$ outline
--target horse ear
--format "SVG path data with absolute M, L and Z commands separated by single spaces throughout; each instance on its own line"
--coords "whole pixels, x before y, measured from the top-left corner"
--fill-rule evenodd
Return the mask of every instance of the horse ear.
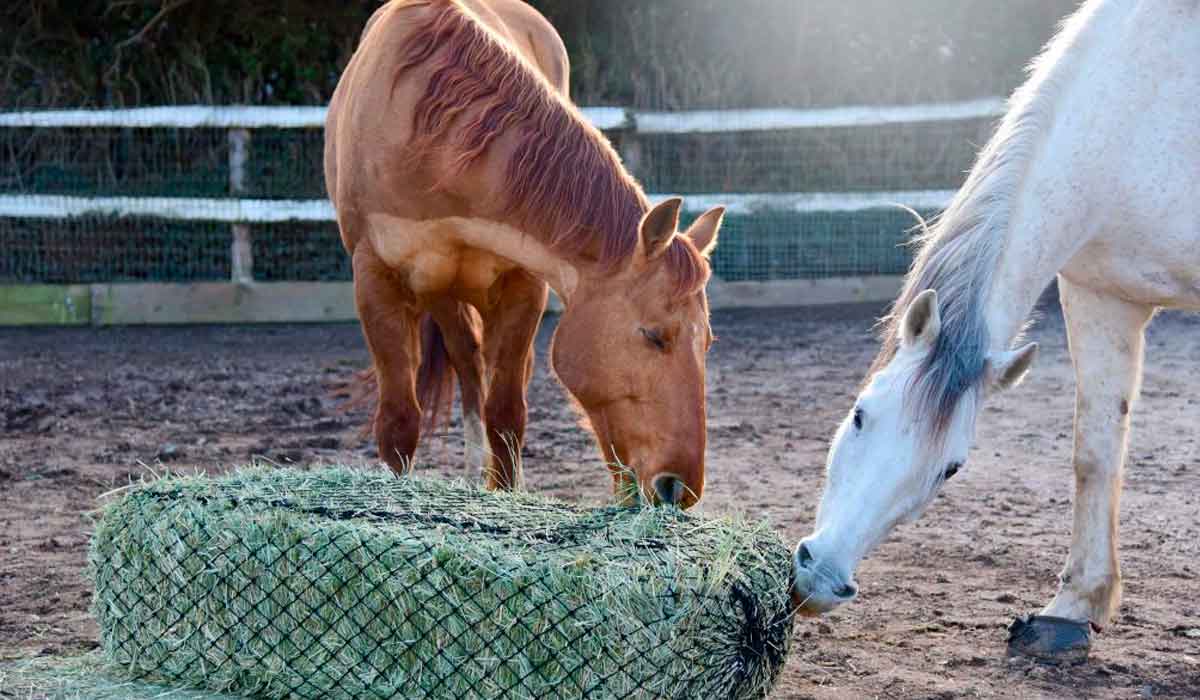
M 986 371 L 986 380 L 988 388 L 992 390 L 1004 390 L 1019 383 L 1027 373 L 1036 358 L 1039 348 L 1038 343 L 1030 343 L 1017 350 L 990 354 L 987 360 Z
M 702 256 L 708 258 L 716 245 L 719 231 L 726 209 L 722 205 L 709 210 L 699 217 L 687 230 L 685 234 L 693 243 Z
M 666 200 L 653 207 L 643 218 L 640 224 L 639 233 L 646 259 L 652 259 L 666 251 L 677 232 L 682 199 L 675 197 Z
M 932 346 L 940 332 L 940 312 L 936 290 L 928 289 L 919 294 L 913 301 L 905 312 L 900 325 L 900 340 L 902 346 L 914 347 L 918 345 Z

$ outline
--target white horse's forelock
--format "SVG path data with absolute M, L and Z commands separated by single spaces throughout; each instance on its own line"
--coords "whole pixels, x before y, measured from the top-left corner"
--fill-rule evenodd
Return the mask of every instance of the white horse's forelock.
M 924 289 L 935 289 L 938 294 L 942 330 L 930 352 L 914 376 L 908 390 L 917 414 L 931 417 L 935 438 L 941 440 L 962 397 L 980 384 L 985 373 L 990 339 L 984 312 L 1019 190 L 1038 150 L 1046 140 L 1054 119 L 1054 106 L 1059 89 L 1076 68 L 1070 52 L 1079 50 L 1079 40 L 1103 3 L 1091 0 L 1064 22 L 1054 38 L 1028 68 L 1029 78 L 1012 96 L 1009 109 L 947 209 L 913 239 L 919 250 L 900 294 L 882 323 L 882 348 L 867 378 L 886 367 L 898 349 L 899 325 L 907 308 Z

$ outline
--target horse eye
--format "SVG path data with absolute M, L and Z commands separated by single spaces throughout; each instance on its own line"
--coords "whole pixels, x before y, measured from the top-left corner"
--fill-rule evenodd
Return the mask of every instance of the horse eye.
M 856 407 L 854 411 L 853 418 L 853 422 L 855 429 L 860 430 L 862 429 L 863 419 L 864 414 L 862 409 Z
M 963 462 L 952 462 L 947 467 L 944 473 L 944 480 L 948 480 L 958 473 L 963 465 Z
M 652 344 L 660 351 L 665 351 L 667 347 L 666 342 L 658 331 L 648 330 L 644 328 L 639 328 L 640 333 Z

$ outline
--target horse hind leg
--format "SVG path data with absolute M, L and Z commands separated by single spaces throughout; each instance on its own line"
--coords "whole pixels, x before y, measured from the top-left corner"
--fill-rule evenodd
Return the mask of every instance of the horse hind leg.
M 1076 374 L 1076 401 L 1074 457 L 1076 489 L 1071 547 L 1057 594 L 1041 613 L 1044 617 L 1059 618 L 1098 628 L 1108 624 L 1120 604 L 1121 576 L 1118 555 L 1118 525 L 1120 492 L 1130 424 L 1130 416 L 1141 382 L 1145 327 L 1155 311 L 1152 307 L 1133 304 L 1075 285 L 1060 275 L 1060 296 L 1067 324 L 1069 348 Z M 1034 646 L 1051 657 L 1065 650 L 1055 648 L 1055 631 L 1047 628 Z
M 521 455 L 524 442 L 528 408 L 526 398 L 534 367 L 534 343 L 547 300 L 548 292 L 545 284 L 522 272 L 512 272 L 501 281 L 500 293 L 497 301 L 486 315 L 484 340 L 487 365 L 491 373 L 486 408 L 488 439 L 494 461 L 493 468 L 488 474 L 488 488 L 518 488 L 522 482 Z
M 413 458 L 420 436 L 421 410 L 416 391 L 416 372 L 421 360 L 419 338 L 419 313 L 412 295 L 377 256 L 366 243 L 356 247 L 352 258 L 356 306 L 365 338 L 373 360 L 378 399 L 372 426 L 378 445 L 380 457 L 399 476 L 411 471 Z
M 431 348 L 432 352 L 444 352 L 458 377 L 461 396 L 465 446 L 464 457 L 468 469 L 478 467 L 485 478 L 491 471 L 492 458 L 486 438 L 487 433 L 484 421 L 485 385 L 485 366 L 482 345 L 482 321 L 477 311 L 470 305 L 447 297 L 430 304 L 430 312 L 440 332 L 441 347 Z M 427 411 L 435 424 L 439 417 Z

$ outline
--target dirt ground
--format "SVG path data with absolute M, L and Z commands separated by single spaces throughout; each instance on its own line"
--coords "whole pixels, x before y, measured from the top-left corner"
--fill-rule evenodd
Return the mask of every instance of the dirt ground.
M 1005 628 L 1014 615 L 1036 610 L 1051 597 L 1070 537 L 1072 377 L 1060 314 L 1050 305 L 1033 335 L 1044 347 L 1030 381 L 987 406 L 972 459 L 921 521 L 898 531 L 860 570 L 861 600 L 820 620 L 797 620 L 792 658 L 775 695 L 782 698 L 949 697 L 1200 697 L 1200 588 L 1196 584 L 1200 447 L 1196 427 L 1200 378 L 1200 319 L 1170 313 L 1156 320 L 1150 331 L 1147 373 L 1135 428 L 1122 511 L 1125 602 L 1117 622 L 1100 637 L 1089 665 L 1063 671 L 1004 659 Z M 280 463 L 371 462 L 374 450 L 357 433 L 363 416 L 339 414 L 326 386 L 367 361 L 357 326 L 332 326 L 0 330 L 0 657 L 72 653 L 97 644 L 83 572 L 89 527 L 85 515 L 99 495 L 149 471 L 198 468 L 215 472 L 260 456 Z M 709 477 L 701 512 L 741 510 L 773 520 L 790 544 L 807 532 L 819 497 L 826 444 L 874 352 L 870 308 L 717 313 L 709 374 Z M 549 327 L 540 336 L 539 372 L 531 395 L 531 423 L 525 461 L 529 489 L 593 503 L 605 499 L 608 480 L 589 441 L 544 365 Z M 461 438 L 456 430 L 427 442 L 421 454 L 425 471 L 463 475 Z

